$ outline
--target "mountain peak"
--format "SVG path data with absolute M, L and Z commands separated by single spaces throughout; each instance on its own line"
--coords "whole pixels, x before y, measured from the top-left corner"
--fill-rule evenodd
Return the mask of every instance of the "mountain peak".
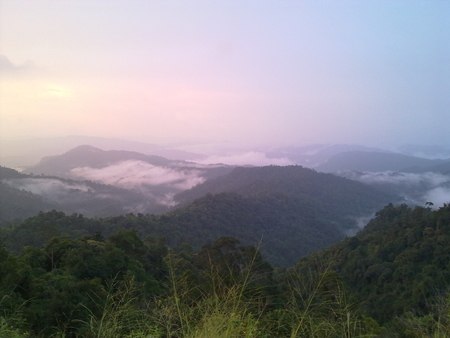
M 89 145 L 81 145 L 79 146 L 74 148 L 66 152 L 65 154 L 84 153 L 97 153 L 104 152 L 104 150 L 102 150 L 93 146 Z

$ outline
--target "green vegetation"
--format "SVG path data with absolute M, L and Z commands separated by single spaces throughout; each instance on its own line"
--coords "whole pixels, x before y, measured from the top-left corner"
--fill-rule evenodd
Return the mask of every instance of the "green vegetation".
M 272 267 L 261 259 L 259 252 L 252 246 L 241 247 L 236 239 L 224 236 L 212 245 L 206 245 L 196 255 L 185 246 L 175 250 L 168 250 L 163 244 L 151 240 L 141 241 L 135 232 L 123 230 L 103 241 L 100 236 L 84 237 L 74 241 L 61 237 L 55 237 L 42 249 L 26 247 L 18 257 L 12 256 L 3 248 L 0 261 L 1 281 L 2 337 L 30 336 L 35 337 L 259 337 L 271 336 L 288 337 L 308 336 L 315 337 L 354 336 L 367 330 L 362 321 L 347 314 L 338 321 L 326 319 L 340 311 L 346 311 L 345 304 L 340 302 L 340 294 L 323 290 L 324 281 L 331 285 L 326 273 L 318 279 L 318 283 L 314 288 L 312 280 L 304 283 L 299 276 L 286 279 L 290 284 L 289 292 L 284 292 L 283 282 L 277 285 Z M 311 289 L 311 296 L 301 299 L 302 294 Z M 319 297 L 328 297 L 330 301 L 324 302 Z
M 450 280 L 450 206 L 446 205 L 438 209 L 389 204 L 377 213 L 363 231 L 336 244 L 355 223 L 350 218 L 366 213 L 389 196 L 347 180 L 295 166 L 291 167 L 240 168 L 225 176 L 186 192 L 185 201 L 206 189 L 213 192 L 167 214 L 159 215 L 128 214 L 104 218 L 88 218 L 76 213 L 68 215 L 60 211 L 41 212 L 23 221 L 4 222 L 0 228 L 0 337 L 64 337 L 68 338 L 93 337 L 174 337 L 387 337 L 404 338 L 427 337 L 450 337 L 450 297 L 448 287 Z M 22 175 L 13 171 L 2 171 L 7 175 Z
M 450 336 L 450 301 L 448 297 L 450 230 L 450 205 L 434 211 L 429 208 L 388 205 L 357 235 L 304 258 L 288 269 L 275 269 L 263 259 L 258 249 L 250 245 L 242 246 L 235 237 L 223 237 L 196 250 L 187 244 L 168 247 L 163 238 L 139 238 L 137 230 L 119 229 L 104 239 L 99 232 L 74 239 L 58 236 L 52 238 L 42 248 L 27 246 L 14 256 L 4 247 L 0 249 L 0 337 L 7 337 L 285 337 L 392 337 L 405 338 Z M 66 216 L 62 213 L 54 212 L 33 219 L 36 231 L 39 218 L 43 229 L 45 217 L 52 216 L 65 226 L 59 229 L 71 229 L 70 223 L 92 222 L 80 216 Z
M 100 217 L 120 215 L 128 212 L 137 206 L 146 212 L 157 213 L 167 212 L 168 207 L 157 203 L 137 191 L 126 189 L 91 181 L 77 181 L 53 176 L 33 175 L 26 175 L 5 167 L 0 167 L 0 222 L 4 223 L 8 221 L 19 220 L 35 215 L 40 211 L 48 212 L 54 209 L 70 213 L 82 213 L 91 217 L 96 216 Z
M 412 209 L 404 205 L 394 206 L 390 204 L 376 214 L 375 218 L 359 234 L 314 255 L 323 259 L 333 256 L 334 262 L 333 269 L 340 275 L 351 291 L 352 298 L 365 300 L 363 307 L 365 313 L 383 323 L 390 321 L 393 316 L 400 316 L 407 311 L 414 311 L 425 314 L 430 313 L 440 300 L 446 297 L 450 275 L 450 251 L 450 206 L 446 205 L 435 212 L 429 208 L 419 207 Z M 310 269 L 309 257 L 296 264 L 295 270 Z
M 391 201 L 396 200 L 395 196 L 379 192 L 360 183 L 328 174 L 321 174 L 299 166 L 278 167 L 271 166 L 258 168 L 237 168 L 228 175 L 211 180 L 179 195 L 186 205 L 169 213 L 158 215 L 128 214 L 112 217 L 88 219 L 78 214 L 65 215 L 56 211 L 40 214 L 23 222 L 17 222 L 10 227 L 0 228 L 0 240 L 13 252 L 18 253 L 23 246 L 32 245 L 39 247 L 43 245 L 54 236 L 67 235 L 74 239 L 80 236 L 94 234 L 97 230 L 107 237 L 121 228 L 137 230 L 142 237 L 150 236 L 154 237 L 163 236 L 167 238 L 167 244 L 173 247 L 187 242 L 197 250 L 204 244 L 212 242 L 222 236 L 232 236 L 238 238 L 246 245 L 256 245 L 261 242 L 261 251 L 265 260 L 276 266 L 285 267 L 291 266 L 301 257 L 345 238 L 345 233 L 357 231 L 356 219 L 374 212 Z M 91 197 L 84 199 L 85 193 L 79 191 L 71 194 L 79 209 L 100 210 L 105 213 L 123 213 L 123 207 L 118 206 L 119 202 L 103 205 L 101 201 Z M 127 203 L 137 204 L 131 191 Z M 187 204 L 187 202 L 198 195 L 203 196 Z M 101 184 L 93 190 L 100 191 Z M 215 193 L 202 195 L 205 191 Z
M 187 242 L 197 250 L 205 243 L 210 243 L 222 236 L 234 236 L 246 244 L 256 245 L 261 242 L 261 251 L 266 259 L 273 265 L 286 267 L 295 263 L 299 258 L 344 238 L 344 226 L 354 225 L 354 221 L 343 218 L 332 220 L 333 211 L 320 213 L 315 206 L 293 198 L 289 198 L 282 194 L 273 194 L 252 198 L 243 197 L 232 192 L 215 195 L 209 195 L 196 201 L 190 205 L 167 214 L 157 215 L 128 214 L 119 216 L 99 219 L 86 218 L 79 214 L 66 215 L 62 212 L 53 211 L 39 214 L 24 221 L 13 223 L 0 229 L 0 240 L 13 252 L 17 253 L 25 246 L 31 245 L 40 247 L 54 236 L 65 235 L 75 238 L 85 235 L 92 235 L 97 231 L 101 232 L 104 236 L 108 236 L 122 228 L 127 229 L 136 229 L 143 238 L 147 236 L 158 237 L 166 237 L 169 246 L 178 246 Z

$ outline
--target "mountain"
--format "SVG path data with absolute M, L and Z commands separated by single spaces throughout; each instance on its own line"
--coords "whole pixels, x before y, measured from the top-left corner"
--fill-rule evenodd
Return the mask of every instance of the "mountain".
M 185 204 L 209 193 L 214 194 L 225 192 L 233 192 L 245 196 L 254 196 L 263 195 L 267 192 L 278 192 L 292 196 L 298 196 L 309 199 L 314 202 L 318 200 L 325 205 L 339 201 L 341 208 L 345 205 L 354 210 L 354 206 L 364 205 L 360 211 L 365 212 L 375 206 L 370 204 L 376 200 L 381 203 L 392 202 L 399 197 L 393 195 L 380 193 L 376 190 L 369 188 L 365 185 L 335 176 L 331 174 L 319 173 L 314 170 L 299 166 L 268 166 L 264 167 L 238 167 L 228 174 L 209 180 L 190 189 L 182 192 L 175 196 L 175 201 Z M 361 196 L 367 196 L 368 205 L 366 199 Z
M 42 158 L 39 163 L 23 171 L 25 173 L 43 174 L 69 178 L 75 177 L 71 172 L 72 169 L 79 167 L 101 168 L 109 166 L 116 163 L 131 160 L 143 161 L 156 166 L 180 165 L 182 161 L 172 161 L 159 156 L 150 155 L 146 155 L 136 152 L 116 150 L 105 151 L 89 145 L 82 145 L 68 151 L 61 155 L 50 156 Z
M 175 160 L 170 160 L 161 156 L 151 155 L 147 155 L 136 152 L 120 150 L 113 150 L 105 151 L 89 145 L 81 145 L 60 155 L 45 157 L 36 165 L 30 167 L 23 171 L 23 173 L 28 173 L 50 175 L 67 178 L 80 178 L 81 175 L 74 174 L 74 169 L 87 167 L 94 169 L 99 169 L 108 167 L 128 161 L 141 162 L 147 163 L 152 167 L 169 167 L 181 171 L 193 171 L 201 172 L 204 177 L 214 177 L 232 169 L 233 168 L 225 165 L 203 165 L 185 161 Z
M 290 273 L 299 274 L 306 273 L 312 270 L 317 271 L 317 263 L 328 264 L 345 286 L 351 299 L 358 299 L 361 305 L 361 311 L 381 323 L 385 323 L 413 311 L 420 316 L 439 311 L 438 304 L 447 304 L 448 296 L 448 286 L 450 282 L 449 267 L 450 227 L 450 206 L 446 205 L 436 210 L 426 207 L 410 208 L 404 204 L 397 206 L 391 204 L 379 211 L 376 215 L 360 233 L 300 261 Z
M 230 172 L 235 167 L 224 165 L 204 165 L 185 161 L 171 160 L 158 156 L 141 154 L 136 152 L 112 150 L 106 151 L 91 146 L 85 145 L 73 149 L 61 155 L 44 158 L 35 166 L 29 168 L 22 172 L 27 173 L 41 174 L 79 180 L 88 180 L 110 185 L 120 188 L 139 192 L 157 204 L 168 206 L 174 206 L 173 196 L 178 193 L 194 186 L 207 180 Z
M 138 152 L 143 154 L 160 156 L 175 160 L 196 160 L 205 159 L 204 155 L 177 149 L 170 146 L 164 146 L 155 144 L 125 140 L 116 138 L 89 137 L 87 136 L 65 136 L 67 137 L 49 138 L 37 138 L 25 140 L 13 140 L 7 141 L 3 139 L 0 143 L 0 164 L 9 167 L 21 167 L 35 165 L 42 157 L 57 155 L 63 153 L 80 145 L 89 144 L 95 147 L 106 150 L 121 150 Z
M 325 162 L 316 167 L 316 170 L 323 172 L 356 171 L 367 171 L 371 172 L 392 171 L 411 172 L 424 171 L 431 167 L 439 165 L 450 161 L 438 160 L 439 159 L 433 160 L 421 158 L 395 153 L 369 152 L 363 151 L 351 151 L 337 154 L 332 156 Z
M 177 195 L 175 200 L 191 209 L 206 194 L 236 194 L 248 203 L 257 201 L 262 206 L 258 212 L 252 212 L 253 215 L 262 215 L 239 223 L 250 233 L 253 233 L 252 245 L 261 237 L 269 249 L 283 254 L 275 254 L 278 260 L 284 259 L 284 265 L 306 254 L 340 239 L 357 230 L 357 220 L 361 217 L 369 215 L 388 203 L 400 201 L 400 197 L 393 194 L 383 193 L 366 185 L 329 174 L 318 173 L 313 170 L 297 166 L 278 167 L 269 165 L 268 167 L 236 168 L 229 174 L 207 181 Z M 211 215 L 222 220 L 239 220 L 242 216 L 233 216 L 232 206 L 223 208 L 231 213 L 227 216 L 219 215 L 218 210 L 211 209 Z M 253 222 L 257 223 L 261 216 L 265 220 L 260 222 L 265 228 L 249 225 Z M 228 233 L 220 235 L 243 236 L 242 232 L 236 233 L 228 229 Z M 179 209 L 173 213 L 182 213 L 184 209 Z M 213 224 L 221 224 L 214 220 Z M 275 260 L 267 258 L 271 263 Z M 216 195 L 209 195 L 211 199 Z M 291 250 L 289 255 L 286 249 Z M 234 229 L 230 224 L 229 228 Z
M 243 244 L 261 246 L 261 251 L 268 261 L 278 266 L 289 266 L 306 254 L 316 251 L 344 238 L 348 233 L 356 231 L 358 218 L 369 215 L 388 203 L 399 200 L 397 196 L 380 192 L 363 184 L 329 174 L 319 173 L 300 166 L 237 168 L 227 175 L 210 180 L 178 196 L 183 198 L 183 207 L 161 215 L 127 215 L 88 221 L 85 232 L 102 231 L 105 236 L 121 228 L 135 228 L 143 238 L 165 236 L 167 243 L 173 247 L 188 243 L 198 250 L 204 243 L 211 243 L 221 236 L 232 236 L 241 240 Z M 71 224 L 64 225 L 64 221 L 55 221 L 54 228 L 62 227 L 80 235 L 80 226 L 68 222 Z M 4 242 L 27 244 L 11 236 Z M 29 220 L 24 223 L 24 229 L 29 228 L 26 223 L 35 221 Z M 44 234 L 38 237 L 45 239 Z
M 441 163 L 424 168 L 417 172 L 429 172 L 440 173 L 446 175 L 450 175 L 450 161 L 447 160 L 443 163 Z
M 8 220 L 19 219 L 29 217 L 34 215 L 41 211 L 48 211 L 53 208 L 57 208 L 60 206 L 56 203 L 52 203 L 41 196 L 27 191 L 11 187 L 7 184 L 3 183 L 3 180 L 12 179 L 20 179 L 26 177 L 26 176 L 12 169 L 0 166 L 0 222 Z
M 61 155 L 47 157 L 41 160 L 37 165 L 25 170 L 21 174 L 11 169 L 4 168 L 4 171 L 9 170 L 9 175 L 2 177 L 3 188 L 4 194 L 12 194 L 14 190 L 27 192 L 43 198 L 48 202 L 45 206 L 36 201 L 36 208 L 28 208 L 36 212 L 54 209 L 70 213 L 80 213 L 90 216 L 112 216 L 124 213 L 161 213 L 167 211 L 177 203 L 172 200 L 174 195 L 208 179 L 216 177 L 230 172 L 234 167 L 223 165 L 203 165 L 184 161 L 170 160 L 159 156 L 142 154 L 137 152 L 110 150 L 106 151 L 87 145 L 75 148 Z M 21 212 L 14 217 L 26 217 L 32 214 Z M 13 197 L 12 201 L 19 201 L 18 197 Z M 8 210 L 17 210 L 10 206 Z M 14 215 L 9 215 L 6 219 L 10 219 Z
M 61 207 L 56 203 L 52 203 L 41 196 L 33 193 L 18 189 L 13 188 L 2 182 L 0 182 L 0 222 L 5 221 L 24 218 L 33 216 L 42 211 L 47 211 Z
M 442 145 L 414 145 L 409 144 L 405 145 L 402 145 L 397 148 L 397 152 L 407 155 L 416 157 L 432 159 L 446 159 L 450 158 L 450 147 Z
M 311 168 L 314 168 L 321 164 L 326 162 L 330 157 L 340 153 L 352 151 L 382 152 L 386 152 L 387 151 L 376 148 L 359 145 L 335 144 L 336 145 L 322 144 L 311 144 L 313 145 L 301 146 L 279 147 L 265 152 L 267 157 L 272 158 L 287 158 L 293 163 Z
M 63 211 L 69 214 L 76 213 L 83 214 L 90 217 L 97 217 L 113 216 L 132 212 L 139 213 L 161 213 L 169 210 L 169 206 L 163 201 L 149 197 L 137 191 L 117 187 L 87 180 L 79 181 L 44 175 L 36 176 L 20 173 L 10 168 L 0 167 L 0 222 L 15 219 L 21 219 L 35 215 L 39 212 L 45 212 L 54 209 Z

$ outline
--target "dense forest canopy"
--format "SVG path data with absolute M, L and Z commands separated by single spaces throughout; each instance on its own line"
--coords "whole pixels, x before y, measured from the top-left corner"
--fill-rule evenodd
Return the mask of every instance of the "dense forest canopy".
M 332 269 L 338 273 L 349 289 L 349 293 L 356 299 L 365 301 L 361 303 L 364 313 L 384 323 L 408 311 L 415 311 L 420 314 L 430 313 L 439 301 L 446 297 L 450 280 L 450 205 L 445 205 L 434 212 L 430 207 L 419 207 L 411 208 L 403 204 L 396 206 L 390 204 L 378 213 L 361 232 L 354 236 L 301 260 L 292 270 L 310 270 L 313 260 L 332 260 Z
M 436 210 L 431 209 L 431 203 L 424 207 L 411 207 L 404 204 L 394 205 L 398 197 L 348 179 L 296 166 L 235 168 L 228 174 L 210 180 L 178 195 L 179 208 L 163 214 L 126 213 L 108 217 L 91 217 L 55 210 L 40 212 L 29 218 L 3 221 L 0 228 L 0 334 L 15 338 L 27 334 L 31 337 L 63 336 L 70 337 L 185 337 L 212 336 L 213 331 L 227 337 L 250 336 L 303 337 L 418 337 L 450 331 L 449 305 L 446 300 L 449 281 L 450 208 L 447 204 Z M 7 206 L 3 211 L 14 213 L 13 204 L 28 208 L 27 197 L 31 205 L 51 207 L 51 203 L 41 196 L 3 184 L 2 196 Z M 356 236 L 345 238 L 357 229 L 357 218 L 369 215 L 386 204 Z M 2 179 L 9 180 L 31 177 L 2 167 Z M 65 180 L 67 184 L 80 182 Z
M 130 337 L 195 337 L 201 334 L 211 336 L 212 332 L 228 337 L 244 336 L 249 329 L 254 337 L 274 336 L 279 337 L 411 337 L 444 336 L 450 332 L 448 293 L 449 282 L 450 206 L 446 205 L 436 210 L 425 207 L 395 206 L 391 204 L 380 210 L 363 231 L 314 254 L 310 254 L 288 269 L 274 269 L 254 246 L 244 245 L 235 237 L 222 237 L 195 250 L 187 243 L 169 247 L 163 237 L 141 237 L 136 229 L 127 230 L 119 227 L 104 237 L 93 221 L 78 215 L 66 216 L 60 212 L 43 213 L 27 221 L 28 231 L 15 234 L 26 242 L 33 238 L 38 240 L 46 231 L 50 234 L 59 226 L 53 237 L 42 246 L 25 246 L 14 255 L 4 247 L 0 248 L 0 309 L 2 313 L 0 332 L 6 337 L 19 337 L 27 333 L 31 337 L 47 337 L 60 334 L 69 337 L 113 336 Z M 74 230 L 74 224 L 81 230 L 77 238 L 60 235 Z M 95 231 L 92 235 L 82 235 L 83 227 Z M 20 229 L 12 227 L 2 234 Z M 119 224 L 125 218 L 114 218 Z

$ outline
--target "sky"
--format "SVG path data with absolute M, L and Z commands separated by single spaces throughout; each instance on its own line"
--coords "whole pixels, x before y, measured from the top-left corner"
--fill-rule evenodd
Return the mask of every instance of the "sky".
M 402 144 L 450 144 L 450 2 L 443 0 L 360 0 L 356 1 L 336 0 L 323 1 L 247 0 L 182 1 L 178 0 L 0 0 L 0 136 L 1 140 L 74 135 L 114 137 L 147 142 L 178 140 L 186 142 L 232 142 L 251 145 L 301 145 L 315 143 L 339 143 L 373 145 Z

